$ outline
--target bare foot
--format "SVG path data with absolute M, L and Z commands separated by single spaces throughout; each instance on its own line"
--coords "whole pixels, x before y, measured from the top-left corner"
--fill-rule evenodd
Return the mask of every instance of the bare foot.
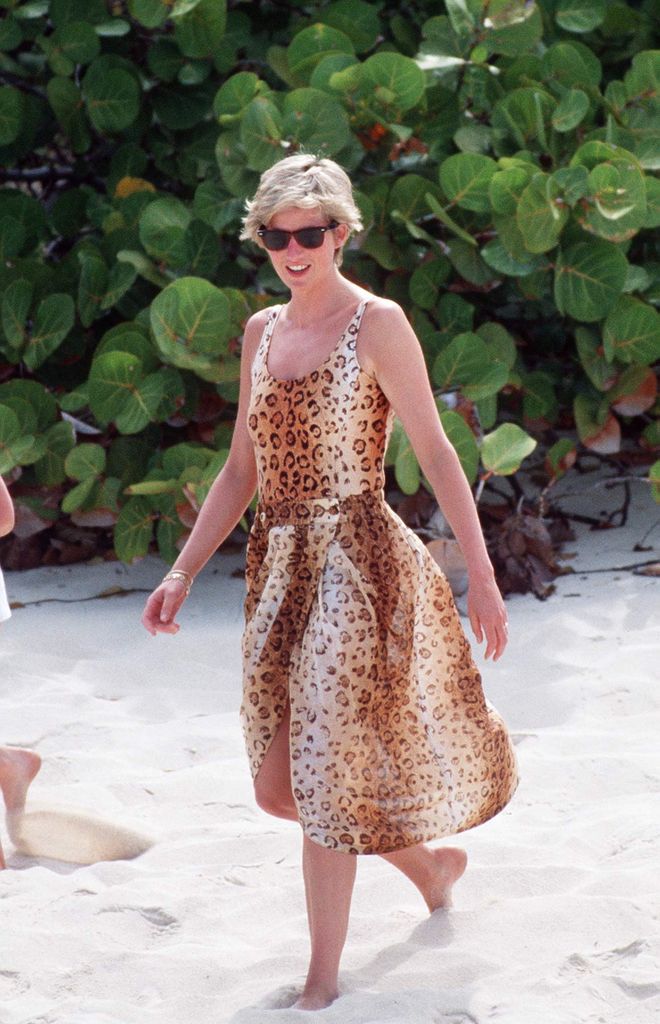
M 39 755 L 31 751 L 16 748 L 0 747 L 0 786 L 6 806 L 8 812 L 20 812 L 24 808 L 28 788 L 39 770 L 42 761 Z
M 452 904 L 451 892 L 454 884 L 464 873 L 467 863 L 467 855 L 463 849 L 451 847 L 446 847 L 431 851 L 435 864 L 435 872 L 432 879 L 422 892 L 424 898 L 431 913 L 440 908 L 449 908 Z
M 300 1010 L 319 1010 L 328 1007 L 338 996 L 338 992 L 331 993 L 323 990 L 317 991 L 310 990 L 309 992 L 303 992 L 292 1008 Z

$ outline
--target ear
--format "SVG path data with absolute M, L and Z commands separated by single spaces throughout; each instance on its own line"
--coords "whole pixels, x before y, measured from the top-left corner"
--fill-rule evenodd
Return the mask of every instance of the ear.
M 333 235 L 336 248 L 343 248 L 347 241 L 350 233 L 348 226 L 344 223 L 340 223 L 333 231 Z

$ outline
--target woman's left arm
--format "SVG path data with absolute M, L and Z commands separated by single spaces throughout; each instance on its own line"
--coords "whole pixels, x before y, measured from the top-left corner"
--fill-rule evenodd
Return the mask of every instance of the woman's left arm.
M 364 369 L 375 376 L 401 422 L 426 477 L 466 559 L 469 580 L 468 611 L 471 625 L 478 642 L 486 639 L 485 657 L 497 660 L 503 652 L 507 641 L 507 615 L 484 540 L 472 493 L 456 453 L 441 424 L 419 341 L 399 306 L 387 300 L 371 301 L 359 335 L 359 357 Z

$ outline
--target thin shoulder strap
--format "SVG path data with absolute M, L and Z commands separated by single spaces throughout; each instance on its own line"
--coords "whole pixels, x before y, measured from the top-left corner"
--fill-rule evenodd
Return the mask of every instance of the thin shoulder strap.
M 268 350 L 273 329 L 282 307 L 281 305 L 276 305 L 269 309 L 268 315 L 252 366 L 252 381 L 254 382 L 257 376 L 266 364 Z
M 347 346 L 355 355 L 358 334 L 366 306 L 369 300 L 364 298 L 360 303 L 346 331 Z

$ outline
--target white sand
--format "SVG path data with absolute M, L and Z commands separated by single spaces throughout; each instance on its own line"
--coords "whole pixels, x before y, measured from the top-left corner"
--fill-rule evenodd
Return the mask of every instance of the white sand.
M 342 1024 L 648 1024 L 660 1017 L 660 928 L 658 914 L 660 827 L 658 580 L 624 571 L 567 576 L 546 604 L 530 596 L 510 598 L 511 644 L 503 660 L 485 671 L 487 694 L 509 723 L 517 742 L 523 782 L 513 802 L 498 818 L 460 838 L 471 857 L 468 871 L 456 889 L 454 910 L 427 917 L 421 900 L 406 880 L 378 858 L 361 858 L 342 976 L 343 996 L 321 1015 L 287 1010 L 306 968 L 307 941 L 297 826 L 270 818 L 255 808 L 237 715 L 243 579 L 230 576 L 241 556 L 221 556 L 196 583 L 177 637 L 150 638 L 138 624 L 144 594 L 83 602 L 110 586 L 150 587 L 163 572 L 155 558 L 129 569 L 113 564 L 34 571 L 6 576 L 10 600 L 59 599 L 18 609 L 0 631 L 0 742 L 34 748 L 45 760 L 29 804 L 82 809 L 156 837 L 156 844 L 139 858 L 81 866 L 16 854 L 3 834 L 9 869 L 0 874 L 0 1022 L 6 1024 L 258 1024 L 314 1021 Z M 625 529 L 596 533 L 579 530 L 577 569 L 625 565 L 658 557 L 660 525 L 646 538 L 655 550 L 641 554 L 631 550 L 660 515 L 640 484 L 635 487 L 630 523 Z M 581 507 L 597 513 L 613 496 L 591 490 Z

